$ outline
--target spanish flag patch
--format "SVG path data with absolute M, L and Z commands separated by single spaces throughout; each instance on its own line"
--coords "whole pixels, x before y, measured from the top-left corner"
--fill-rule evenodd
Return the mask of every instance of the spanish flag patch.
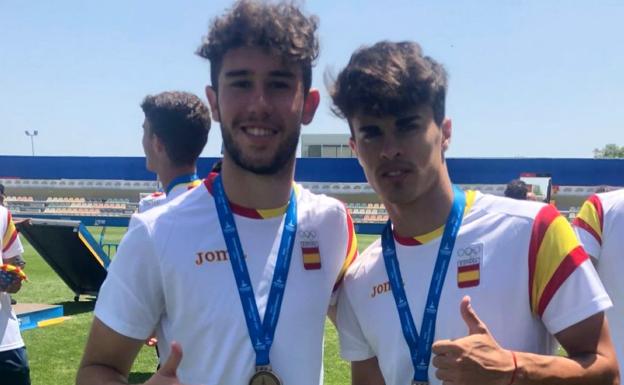
M 468 265 L 464 266 L 459 266 L 458 271 L 457 280 L 459 288 L 465 288 L 478 286 L 480 282 L 480 266 L 477 262 L 477 264 Z
M 321 261 L 319 249 L 318 247 L 302 247 L 303 263 L 305 270 L 317 270 L 321 268 Z
M 457 248 L 456 257 L 457 255 L 457 283 L 459 288 L 477 287 L 480 283 L 480 267 L 483 257 L 483 245 L 479 243 Z

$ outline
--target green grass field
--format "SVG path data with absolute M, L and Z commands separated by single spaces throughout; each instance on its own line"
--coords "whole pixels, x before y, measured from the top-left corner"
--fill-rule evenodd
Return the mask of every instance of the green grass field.
M 65 315 L 72 316 L 69 320 L 57 325 L 25 331 L 22 334 L 27 346 L 31 368 L 31 377 L 33 385 L 48 385 L 52 384 L 67 385 L 74 383 L 76 371 L 82 354 L 93 315 L 94 301 L 83 299 L 78 303 L 73 302 L 74 293 L 70 290 L 49 266 L 22 237 L 25 249 L 24 257 L 27 262 L 26 271 L 29 277 L 29 282 L 25 283 L 21 291 L 13 297 L 20 303 L 64 304 Z M 339 358 L 337 332 L 329 320 L 326 324 L 324 364 L 326 384 L 342 385 L 350 383 L 350 373 L 348 364 Z M 156 366 L 156 358 L 153 348 L 144 347 L 141 351 L 132 369 L 130 383 L 142 383 L 152 374 Z M 106 231 L 105 242 L 119 242 L 126 228 L 111 228 Z M 362 250 L 376 237 L 362 234 L 358 239 L 358 248 Z M 95 237 L 99 240 L 99 228 L 89 228 Z

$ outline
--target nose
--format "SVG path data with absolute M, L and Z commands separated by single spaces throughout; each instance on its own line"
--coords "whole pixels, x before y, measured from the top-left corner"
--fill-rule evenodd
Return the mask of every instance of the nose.
M 394 135 L 389 134 L 384 136 L 380 156 L 384 159 L 393 159 L 402 155 L 401 145 L 401 141 L 397 139 Z
M 250 100 L 248 100 L 248 110 L 251 114 L 256 115 L 260 117 L 270 114 L 272 106 L 269 97 L 269 95 L 263 87 L 256 87 L 253 92 L 251 96 Z

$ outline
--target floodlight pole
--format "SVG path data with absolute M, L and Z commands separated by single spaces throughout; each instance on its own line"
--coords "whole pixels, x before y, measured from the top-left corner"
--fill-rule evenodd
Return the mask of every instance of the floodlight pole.
M 33 131 L 33 133 L 31 133 L 27 130 L 26 129 L 25 134 L 29 137 L 30 137 L 31 142 L 31 146 L 32 156 L 35 156 L 34 143 L 34 137 L 38 135 L 38 131 L 36 130 Z

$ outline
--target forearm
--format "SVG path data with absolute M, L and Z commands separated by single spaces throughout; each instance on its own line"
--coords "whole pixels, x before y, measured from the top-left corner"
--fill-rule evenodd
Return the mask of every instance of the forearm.
M 596 353 L 589 353 L 572 357 L 548 356 L 529 353 L 516 352 L 517 362 L 518 367 L 515 376 L 514 385 L 593 385 L 597 384 L 606 385 L 620 385 L 617 369 L 609 358 Z
M 127 379 L 113 368 L 102 365 L 92 364 L 94 365 L 85 365 L 80 367 L 77 373 L 76 381 L 76 385 L 127 385 L 128 383 Z

